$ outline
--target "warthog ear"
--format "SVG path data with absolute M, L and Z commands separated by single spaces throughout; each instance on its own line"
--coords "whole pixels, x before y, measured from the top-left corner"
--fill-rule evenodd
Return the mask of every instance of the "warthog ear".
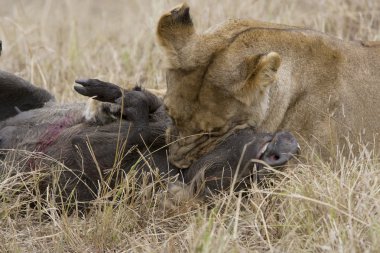
M 192 35 L 195 34 L 195 31 L 190 14 L 190 7 L 185 3 L 181 5 L 174 8 L 169 12 L 162 15 L 158 23 L 157 30 L 157 36 L 159 44 L 165 49 L 169 57 L 173 57 L 173 54 L 176 55 L 178 50 L 182 48 L 189 40 Z
M 257 55 L 250 57 L 246 59 L 247 74 L 246 81 L 244 85 L 240 91 L 242 96 L 246 97 L 246 103 L 251 103 L 254 98 L 253 94 L 260 94 L 264 92 L 266 88 L 277 80 L 277 71 L 281 63 L 281 59 L 279 54 L 275 52 L 269 52 L 271 53 L 261 55 Z

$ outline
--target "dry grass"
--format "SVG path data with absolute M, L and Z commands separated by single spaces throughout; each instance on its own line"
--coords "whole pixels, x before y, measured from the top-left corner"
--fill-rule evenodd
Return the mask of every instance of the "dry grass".
M 41 196 L 35 190 L 35 180 L 39 173 L 0 175 L 0 252 L 179 252 L 347 252 L 380 252 L 380 177 L 379 162 L 364 149 L 361 155 L 347 159 L 340 156 L 328 163 L 314 157 L 289 170 L 267 188 L 252 187 L 243 196 L 226 194 L 217 197 L 210 207 L 197 201 L 186 203 L 173 210 L 164 210 L 159 208 L 157 196 L 151 194 L 150 186 L 135 189 L 131 178 L 110 194 L 116 198 L 107 201 L 100 196 L 90 214 L 84 216 L 75 213 L 71 215 L 57 213 L 57 203 Z M 155 43 L 154 32 L 156 22 L 161 12 L 178 3 L 174 1 L 122 0 L 104 1 L 2 0 L 0 4 L 0 38 L 3 42 L 4 51 L 0 59 L 0 68 L 17 74 L 53 92 L 61 103 L 83 99 L 72 92 L 73 80 L 78 77 L 96 77 L 126 86 L 138 83 L 148 87 L 162 87 L 164 79 L 161 66 L 161 55 Z M 279 0 L 205 1 L 189 1 L 197 28 L 204 30 L 211 25 L 232 17 L 248 17 L 269 21 L 310 27 L 347 39 L 380 39 L 380 2 L 376 0 L 334 0 L 318 1 L 296 0 Z M 15 170 L 18 164 L 1 164 L 4 169 Z M 36 203 L 36 208 L 28 208 L 28 202 Z

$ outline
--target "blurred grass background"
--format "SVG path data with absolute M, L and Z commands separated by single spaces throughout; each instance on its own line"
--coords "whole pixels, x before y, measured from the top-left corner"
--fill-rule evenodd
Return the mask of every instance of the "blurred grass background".
M 160 14 L 178 4 L 178 1 L 122 0 L 103 1 L 99 0 L 61 0 L 0 0 L 0 38 L 3 42 L 3 55 L 0 59 L 0 68 L 13 72 L 53 92 L 61 102 L 82 99 L 73 94 L 71 87 L 76 77 L 97 77 L 124 85 L 142 84 L 148 87 L 161 87 L 165 84 L 162 69 L 161 54 L 155 42 L 155 27 Z M 323 0 L 319 1 L 299 0 L 225 0 L 221 1 L 213 0 L 202 1 L 194 0 L 189 2 L 196 27 L 200 33 L 211 26 L 230 18 L 250 18 L 293 25 L 310 27 L 346 39 L 379 40 L 380 18 L 380 2 L 375 0 Z

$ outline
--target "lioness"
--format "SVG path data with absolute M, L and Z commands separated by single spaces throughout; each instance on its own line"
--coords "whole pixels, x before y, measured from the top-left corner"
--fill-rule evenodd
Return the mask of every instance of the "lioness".
M 165 103 L 169 115 L 173 118 L 176 127 L 168 132 L 169 140 L 179 140 L 170 148 L 171 162 L 182 168 L 187 167 L 202 154 L 208 152 L 221 140 L 237 128 L 253 127 L 260 131 L 275 131 L 286 129 L 299 136 L 304 145 L 309 144 L 324 154 L 329 154 L 339 144 L 342 149 L 347 137 L 353 143 L 372 143 L 377 138 L 380 127 L 379 121 L 380 109 L 380 42 L 344 41 L 326 34 L 308 29 L 249 20 L 230 20 L 211 28 L 202 34 L 196 33 L 187 5 L 183 4 L 160 17 L 157 28 L 157 37 L 167 59 L 167 92 Z

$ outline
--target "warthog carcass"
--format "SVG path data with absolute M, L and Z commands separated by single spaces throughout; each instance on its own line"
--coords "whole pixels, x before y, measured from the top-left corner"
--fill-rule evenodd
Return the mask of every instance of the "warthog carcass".
M 273 134 L 265 133 L 256 133 L 251 129 L 238 130 L 219 144 L 216 148 L 193 163 L 189 168 L 181 170 L 168 162 L 167 156 L 168 150 L 165 138 L 165 132 L 172 123 L 166 112 L 161 100 L 151 93 L 140 88 L 125 91 L 116 85 L 95 79 L 78 80 L 75 89 L 80 94 L 98 99 L 97 104 L 76 103 L 61 105 L 54 102 L 51 94 L 10 73 L 0 71 L 0 147 L 3 155 L 2 160 L 6 159 L 7 151 L 14 149 L 32 151 L 38 154 L 43 154 L 63 163 L 69 170 L 61 174 L 59 181 L 66 195 L 75 192 L 76 200 L 85 201 L 94 199 L 101 179 L 112 176 L 111 184 L 115 183 L 117 176 L 123 175 L 133 169 L 138 172 L 156 170 L 163 176 L 178 176 L 178 181 L 188 184 L 197 178 L 203 178 L 206 192 L 228 189 L 235 177 L 236 182 L 242 182 L 252 176 L 254 166 L 262 167 L 255 159 L 259 159 L 271 166 L 282 166 L 297 152 L 297 142 L 289 132 L 281 132 Z M 34 169 L 41 165 L 41 156 L 32 156 L 25 161 L 24 168 Z M 113 168 L 119 168 L 119 173 L 108 173 Z M 45 188 L 48 182 L 43 182 Z

